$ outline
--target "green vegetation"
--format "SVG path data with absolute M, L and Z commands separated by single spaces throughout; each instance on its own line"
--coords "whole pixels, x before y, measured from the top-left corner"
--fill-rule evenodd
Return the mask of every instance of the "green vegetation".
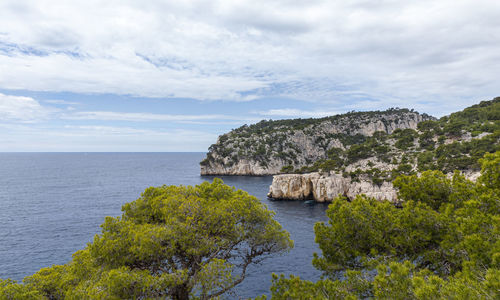
M 447 173 L 457 170 L 479 170 L 479 165 L 478 160 L 486 153 L 491 153 L 500 150 L 499 142 L 500 136 L 500 97 L 490 101 L 484 101 L 478 104 L 465 109 L 463 111 L 454 113 L 437 121 L 428 121 L 419 123 L 418 128 L 420 132 L 419 139 L 420 149 L 423 151 L 418 155 L 417 164 L 419 170 L 441 170 Z M 466 140 L 462 139 L 461 136 L 469 134 L 474 139 Z M 444 144 L 447 139 L 450 139 L 449 143 Z M 481 133 L 482 137 L 478 138 Z
M 392 109 L 382 112 L 356 112 L 319 119 L 303 119 L 272 121 L 263 121 L 254 125 L 241 127 L 219 138 L 219 143 L 212 145 L 206 159 L 200 163 L 207 166 L 215 162 L 229 167 L 243 159 L 254 160 L 266 168 L 273 159 L 282 163 L 281 173 L 305 173 L 321 171 L 326 172 L 331 171 L 351 177 L 354 181 L 369 180 L 379 185 L 384 181 L 391 181 L 399 175 L 407 175 L 428 170 L 439 170 L 449 174 L 455 170 L 468 171 L 478 171 L 480 167 L 478 160 L 485 154 L 500 150 L 500 97 L 483 102 L 437 120 L 424 115 L 424 121 L 417 124 L 417 129 L 396 129 L 390 135 L 383 131 L 376 132 L 371 136 L 365 136 L 356 132 L 359 126 L 372 122 L 398 124 L 410 111 L 403 109 Z M 292 142 L 296 136 L 310 137 L 317 156 L 311 155 Z M 330 123 L 343 127 L 343 132 L 332 133 L 325 129 Z M 351 172 L 344 171 L 350 165 Z M 221 157 L 227 158 L 225 164 Z
M 197 186 L 165 186 L 147 189 L 139 199 L 123 206 L 123 216 L 114 218 L 108 216 L 102 226 L 102 231 L 86 249 L 76 252 L 68 264 L 44 268 L 33 275 L 25 278 L 22 285 L 10 280 L 0 280 L 0 299 L 150 299 L 154 298 L 185 299 L 191 298 L 210 299 L 223 294 L 244 280 L 248 265 L 260 262 L 271 254 L 287 251 L 293 244 L 288 234 L 273 218 L 273 213 L 263 206 L 259 200 L 245 192 L 227 186 L 218 178 L 211 183 L 206 182 Z
M 397 207 L 387 201 L 379 202 L 360 195 L 350 202 L 341 197 L 334 200 L 327 212 L 329 223 L 316 223 L 314 230 L 322 254 L 314 256 L 313 265 L 323 272 L 324 278 L 317 282 L 305 281 L 293 275 L 289 277 L 273 275 L 272 299 L 363 299 L 367 298 L 386 299 L 499 299 L 500 282 L 500 151 L 493 154 L 488 154 L 481 161 L 482 165 L 481 176 L 476 183 L 467 180 L 457 172 L 451 179 L 439 171 L 426 171 L 419 177 L 413 175 L 400 177 L 393 183 L 400 189 L 399 198 L 404 201 Z
M 415 139 L 418 135 L 416 131 L 411 129 L 407 129 L 401 130 L 402 129 L 397 129 L 393 132 L 391 137 L 395 139 L 396 141 L 394 145 L 395 145 L 395 147 L 401 150 L 407 150 L 410 148 L 414 146 L 414 141 Z
M 294 119 L 278 120 L 263 120 L 250 126 L 246 125 L 234 130 L 235 133 L 245 136 L 249 136 L 255 134 L 271 133 L 277 130 L 302 130 L 308 127 L 321 124 L 326 121 L 334 122 L 344 118 L 352 119 L 361 118 L 367 118 L 375 116 L 380 116 L 407 113 L 411 111 L 407 109 L 391 108 L 384 111 L 379 111 L 357 112 L 353 111 L 348 113 L 321 118 Z
M 417 130 L 407 129 L 396 129 L 392 134 L 388 135 L 383 132 L 376 132 L 373 136 L 364 138 L 362 142 L 353 144 L 346 149 L 333 148 L 327 151 L 327 157 L 314 162 L 310 165 L 295 169 L 288 167 L 281 171 L 285 173 L 303 173 L 319 171 L 333 171 L 344 174 L 347 166 L 355 164 L 361 160 L 369 158 L 373 159 L 388 166 L 392 172 L 382 171 L 378 168 L 373 168 L 373 163 L 369 162 L 367 167 L 359 168 L 344 175 L 351 177 L 354 181 L 358 181 L 362 178 L 379 185 L 384 181 L 391 181 L 399 175 L 410 175 L 416 171 L 439 170 L 448 173 L 458 170 L 480 170 L 479 159 L 485 154 L 500 150 L 500 97 L 490 101 L 484 101 L 478 104 L 439 120 L 424 121 L 418 124 Z M 472 136 L 468 140 L 460 136 L 469 134 Z M 335 153 L 335 157 L 331 157 L 330 153 Z
M 339 196 L 332 202 L 327 211 L 328 223 L 319 222 L 313 228 L 322 254 L 314 254 L 312 264 L 323 273 L 322 279 L 316 282 L 302 280 L 296 276 L 272 275 L 271 299 L 498 299 L 500 287 L 500 151 L 486 154 L 480 161 L 481 175 L 476 182 L 469 181 L 457 170 L 451 178 L 439 171 L 428 170 L 419 175 L 402 175 L 394 181 L 401 202 L 396 205 L 387 201 L 377 201 L 360 194 L 351 201 Z M 123 216 L 114 218 L 108 216 L 102 226 L 102 231 L 86 249 L 76 252 L 68 264 L 49 267 L 25 278 L 22 285 L 9 279 L 0 281 L 0 299 L 143 299 L 158 298 L 181 299 L 204 299 L 217 298 L 242 281 L 250 264 L 260 262 L 271 254 L 285 251 L 292 247 L 293 242 L 260 201 L 244 192 L 224 185 L 221 180 L 216 179 L 211 183 L 206 182 L 195 187 L 167 186 L 147 189 L 139 199 L 123 206 Z

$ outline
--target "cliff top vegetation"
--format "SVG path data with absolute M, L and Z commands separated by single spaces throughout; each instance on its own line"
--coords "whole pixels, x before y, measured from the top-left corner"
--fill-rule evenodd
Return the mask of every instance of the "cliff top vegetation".
M 255 124 L 249 125 L 244 125 L 230 132 L 237 135 L 243 133 L 247 134 L 258 133 L 258 134 L 265 133 L 270 133 L 276 130 L 302 130 L 310 126 L 318 125 L 324 122 L 330 122 L 335 123 L 348 121 L 352 121 L 357 119 L 382 118 L 385 116 L 403 115 L 409 113 L 419 114 L 418 112 L 405 108 L 390 108 L 383 111 L 353 111 L 343 114 L 341 114 L 319 118 L 304 118 L 275 120 L 263 120 Z M 421 114 L 426 118 L 432 118 L 426 114 Z

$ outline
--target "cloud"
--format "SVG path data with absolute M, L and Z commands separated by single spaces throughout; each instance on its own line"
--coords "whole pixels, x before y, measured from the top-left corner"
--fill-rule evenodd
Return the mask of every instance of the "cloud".
M 273 109 L 266 111 L 256 112 L 260 115 L 265 116 L 274 116 L 292 118 L 317 118 L 336 115 L 343 112 L 333 111 L 311 111 L 296 109 L 287 108 L 283 109 Z
M 500 2 L 488 0 L 354 1 L 296 1 L 290 0 L 268 1 L 261 0 L 223 1 L 192 0 L 188 1 L 52 1 L 46 0 L 30 1 L 4 0 L 0 5 L 0 66 L 9 72 L 0 72 L 0 88 L 43 91 L 124 94 L 147 97 L 186 98 L 209 100 L 247 101 L 261 98 L 284 97 L 333 105 L 362 100 L 380 100 L 382 104 L 396 102 L 400 107 L 409 101 L 430 100 L 452 103 L 469 103 L 498 95 L 500 61 Z M 356 109 L 364 109 L 361 102 Z
M 61 131 L 57 134 L 62 135 L 73 136 L 77 135 L 84 136 L 111 135 L 115 136 L 120 135 L 129 135 L 160 134 L 160 133 L 155 131 L 137 128 L 128 127 L 108 126 L 77 125 L 67 125 L 63 128 L 69 131 L 65 132 Z M 166 133 L 161 133 L 162 134 Z
M 225 120 L 252 121 L 256 119 L 237 116 L 215 114 L 195 115 L 182 115 L 164 114 L 142 113 L 113 112 L 111 111 L 94 111 L 92 112 L 79 112 L 63 115 L 61 118 L 71 120 L 93 120 L 116 121 L 148 122 L 151 121 L 170 121 L 181 122 L 204 121 L 212 120 L 211 121 Z
M 79 103 L 78 102 L 62 100 L 44 100 L 44 102 L 52 104 L 61 105 L 79 105 Z
M 55 111 L 41 106 L 38 101 L 30 97 L 7 95 L 0 93 L 0 119 L 3 121 L 33 122 L 47 118 L 51 112 Z

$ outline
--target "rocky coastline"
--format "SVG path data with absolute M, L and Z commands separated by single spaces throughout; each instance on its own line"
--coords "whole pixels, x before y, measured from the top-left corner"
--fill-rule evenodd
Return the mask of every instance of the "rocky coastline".
M 318 202 L 330 202 L 339 195 L 352 199 L 359 194 L 364 194 L 369 197 L 379 200 L 388 200 L 392 202 L 397 202 L 397 191 L 390 182 L 383 182 L 380 186 L 369 181 L 362 181 L 355 182 L 349 177 L 344 177 L 340 174 L 331 173 L 323 174 L 317 172 L 305 174 L 285 174 L 273 176 L 273 181 L 267 197 L 278 200 L 314 200 Z

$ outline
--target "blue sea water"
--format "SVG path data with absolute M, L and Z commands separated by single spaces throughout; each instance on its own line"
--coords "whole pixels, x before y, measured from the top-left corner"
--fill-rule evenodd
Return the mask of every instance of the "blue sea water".
M 203 159 L 205 153 L 0 153 L 0 279 L 10 278 L 20 280 L 44 267 L 68 262 L 74 252 L 85 247 L 99 231 L 105 216 L 119 216 L 124 203 L 136 200 L 144 189 L 151 186 L 170 185 L 195 185 L 207 180 L 211 181 L 213 176 L 199 176 L 199 161 Z M 273 177 L 221 176 L 225 183 L 248 192 L 257 197 L 272 210 L 276 212 L 275 217 L 290 234 L 295 243 L 294 249 L 285 255 L 273 257 L 256 266 L 252 266 L 246 279 L 235 290 L 231 298 L 247 298 L 269 293 L 272 273 L 297 274 L 303 279 L 316 280 L 321 274 L 311 266 L 313 252 L 320 252 L 314 241 L 313 227 L 316 222 L 327 220 L 325 215 L 326 205 L 317 204 L 311 206 L 299 201 L 269 201 L 266 196 Z

